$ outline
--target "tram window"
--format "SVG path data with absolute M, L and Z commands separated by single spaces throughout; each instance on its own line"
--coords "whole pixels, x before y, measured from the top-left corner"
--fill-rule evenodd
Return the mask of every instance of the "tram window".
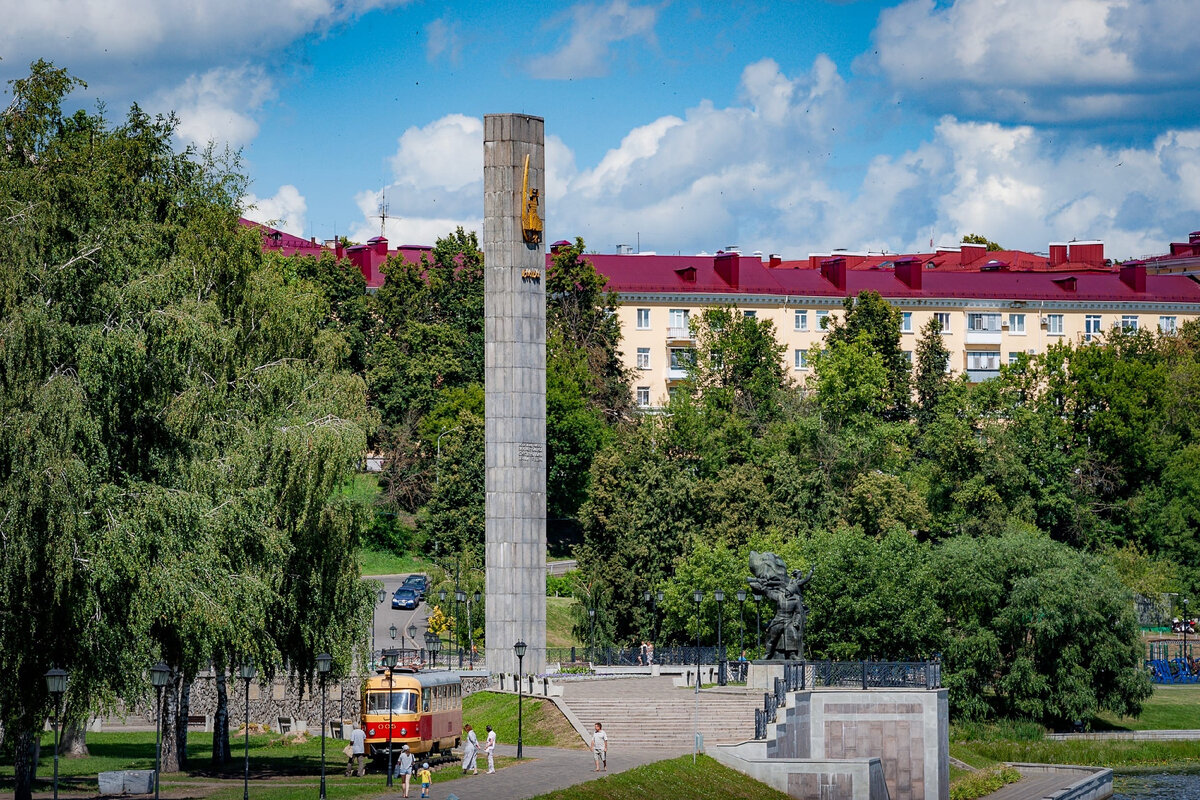
M 422 688 L 422 712 L 427 713 L 430 711 L 430 688 Z

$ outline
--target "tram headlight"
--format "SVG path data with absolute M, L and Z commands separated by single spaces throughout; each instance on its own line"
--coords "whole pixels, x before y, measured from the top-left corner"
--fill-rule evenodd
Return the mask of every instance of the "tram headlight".
M 400 732 L 402 736 L 407 735 L 407 731 L 405 727 L 400 728 Z
M 368 735 L 372 737 L 376 736 L 376 732 L 374 728 L 372 728 L 368 730 Z

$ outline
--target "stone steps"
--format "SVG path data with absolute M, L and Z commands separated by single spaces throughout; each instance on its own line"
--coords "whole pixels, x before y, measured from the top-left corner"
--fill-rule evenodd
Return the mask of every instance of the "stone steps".
M 662 747 L 691 749 L 695 730 L 699 731 L 707 742 L 735 742 L 753 738 L 754 709 L 762 704 L 762 693 L 733 689 L 703 690 L 698 698 L 692 690 L 676 688 L 670 678 L 629 678 L 612 680 L 572 683 L 565 687 L 563 701 L 588 731 L 596 721 L 602 722 L 614 746 L 643 748 Z

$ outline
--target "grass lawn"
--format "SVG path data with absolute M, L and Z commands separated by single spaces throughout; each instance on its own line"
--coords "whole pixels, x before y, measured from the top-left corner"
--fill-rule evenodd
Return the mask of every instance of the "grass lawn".
M 546 635 L 546 643 L 548 647 L 580 647 L 584 644 L 575 638 L 572 632 L 574 621 L 571 614 L 571 609 L 578 602 L 572 597 L 546 597 L 547 626 Z
M 408 554 L 399 555 L 394 553 L 364 548 L 359 550 L 358 556 L 361 572 L 364 577 L 421 572 L 428 572 L 429 562 L 418 557 Z
M 486 725 L 492 725 L 497 734 L 498 741 L 505 744 L 515 744 L 518 730 L 518 699 L 516 695 L 494 692 L 476 692 L 463 698 L 463 722 L 474 727 L 481 742 L 486 738 Z M 568 721 L 550 700 L 525 697 L 522 704 L 522 740 L 524 745 L 561 747 L 575 749 L 588 749 Z
M 694 766 L 690 755 L 646 765 L 623 773 L 615 774 L 540 796 L 534 800 L 627 800 L 631 798 L 653 798 L 657 800 L 786 800 L 787 795 L 721 765 L 708 756 L 700 756 Z
M 1200 729 L 1200 684 L 1156 685 L 1153 696 L 1145 705 L 1140 717 L 1121 717 L 1108 713 L 1102 713 L 1092 720 L 1092 730 L 1163 730 Z
M 256 800 L 311 800 L 318 789 L 321 764 L 320 738 L 297 739 L 276 734 L 251 735 L 249 755 L 252 793 Z M 154 732 L 89 732 L 87 739 L 90 756 L 80 759 L 59 758 L 60 792 L 96 793 L 98 772 L 131 769 L 154 769 Z M 232 760 L 221 771 L 209 768 L 213 734 L 193 731 L 188 736 L 189 769 L 185 772 L 162 775 L 162 792 L 175 796 L 237 800 L 243 795 L 243 738 L 231 738 Z M 338 800 L 379 795 L 385 791 L 384 767 L 368 762 L 368 774 L 362 778 L 344 776 L 345 757 L 341 752 L 343 740 L 326 739 L 327 796 Z M 52 790 L 52 733 L 43 736 L 43 756 L 33 791 L 49 794 Z M 10 755 L 0 762 L 0 791 L 13 791 L 13 769 Z M 435 783 L 463 777 L 455 761 L 447 761 L 434 774 Z M 497 768 L 509 767 L 516 759 L 497 757 Z

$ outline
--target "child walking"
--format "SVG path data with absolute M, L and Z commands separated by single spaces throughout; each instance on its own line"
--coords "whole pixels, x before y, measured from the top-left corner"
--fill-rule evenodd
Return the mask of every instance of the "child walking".
M 418 774 L 421 784 L 422 789 L 421 798 L 428 798 L 431 785 L 431 773 L 428 762 L 424 762 Z

